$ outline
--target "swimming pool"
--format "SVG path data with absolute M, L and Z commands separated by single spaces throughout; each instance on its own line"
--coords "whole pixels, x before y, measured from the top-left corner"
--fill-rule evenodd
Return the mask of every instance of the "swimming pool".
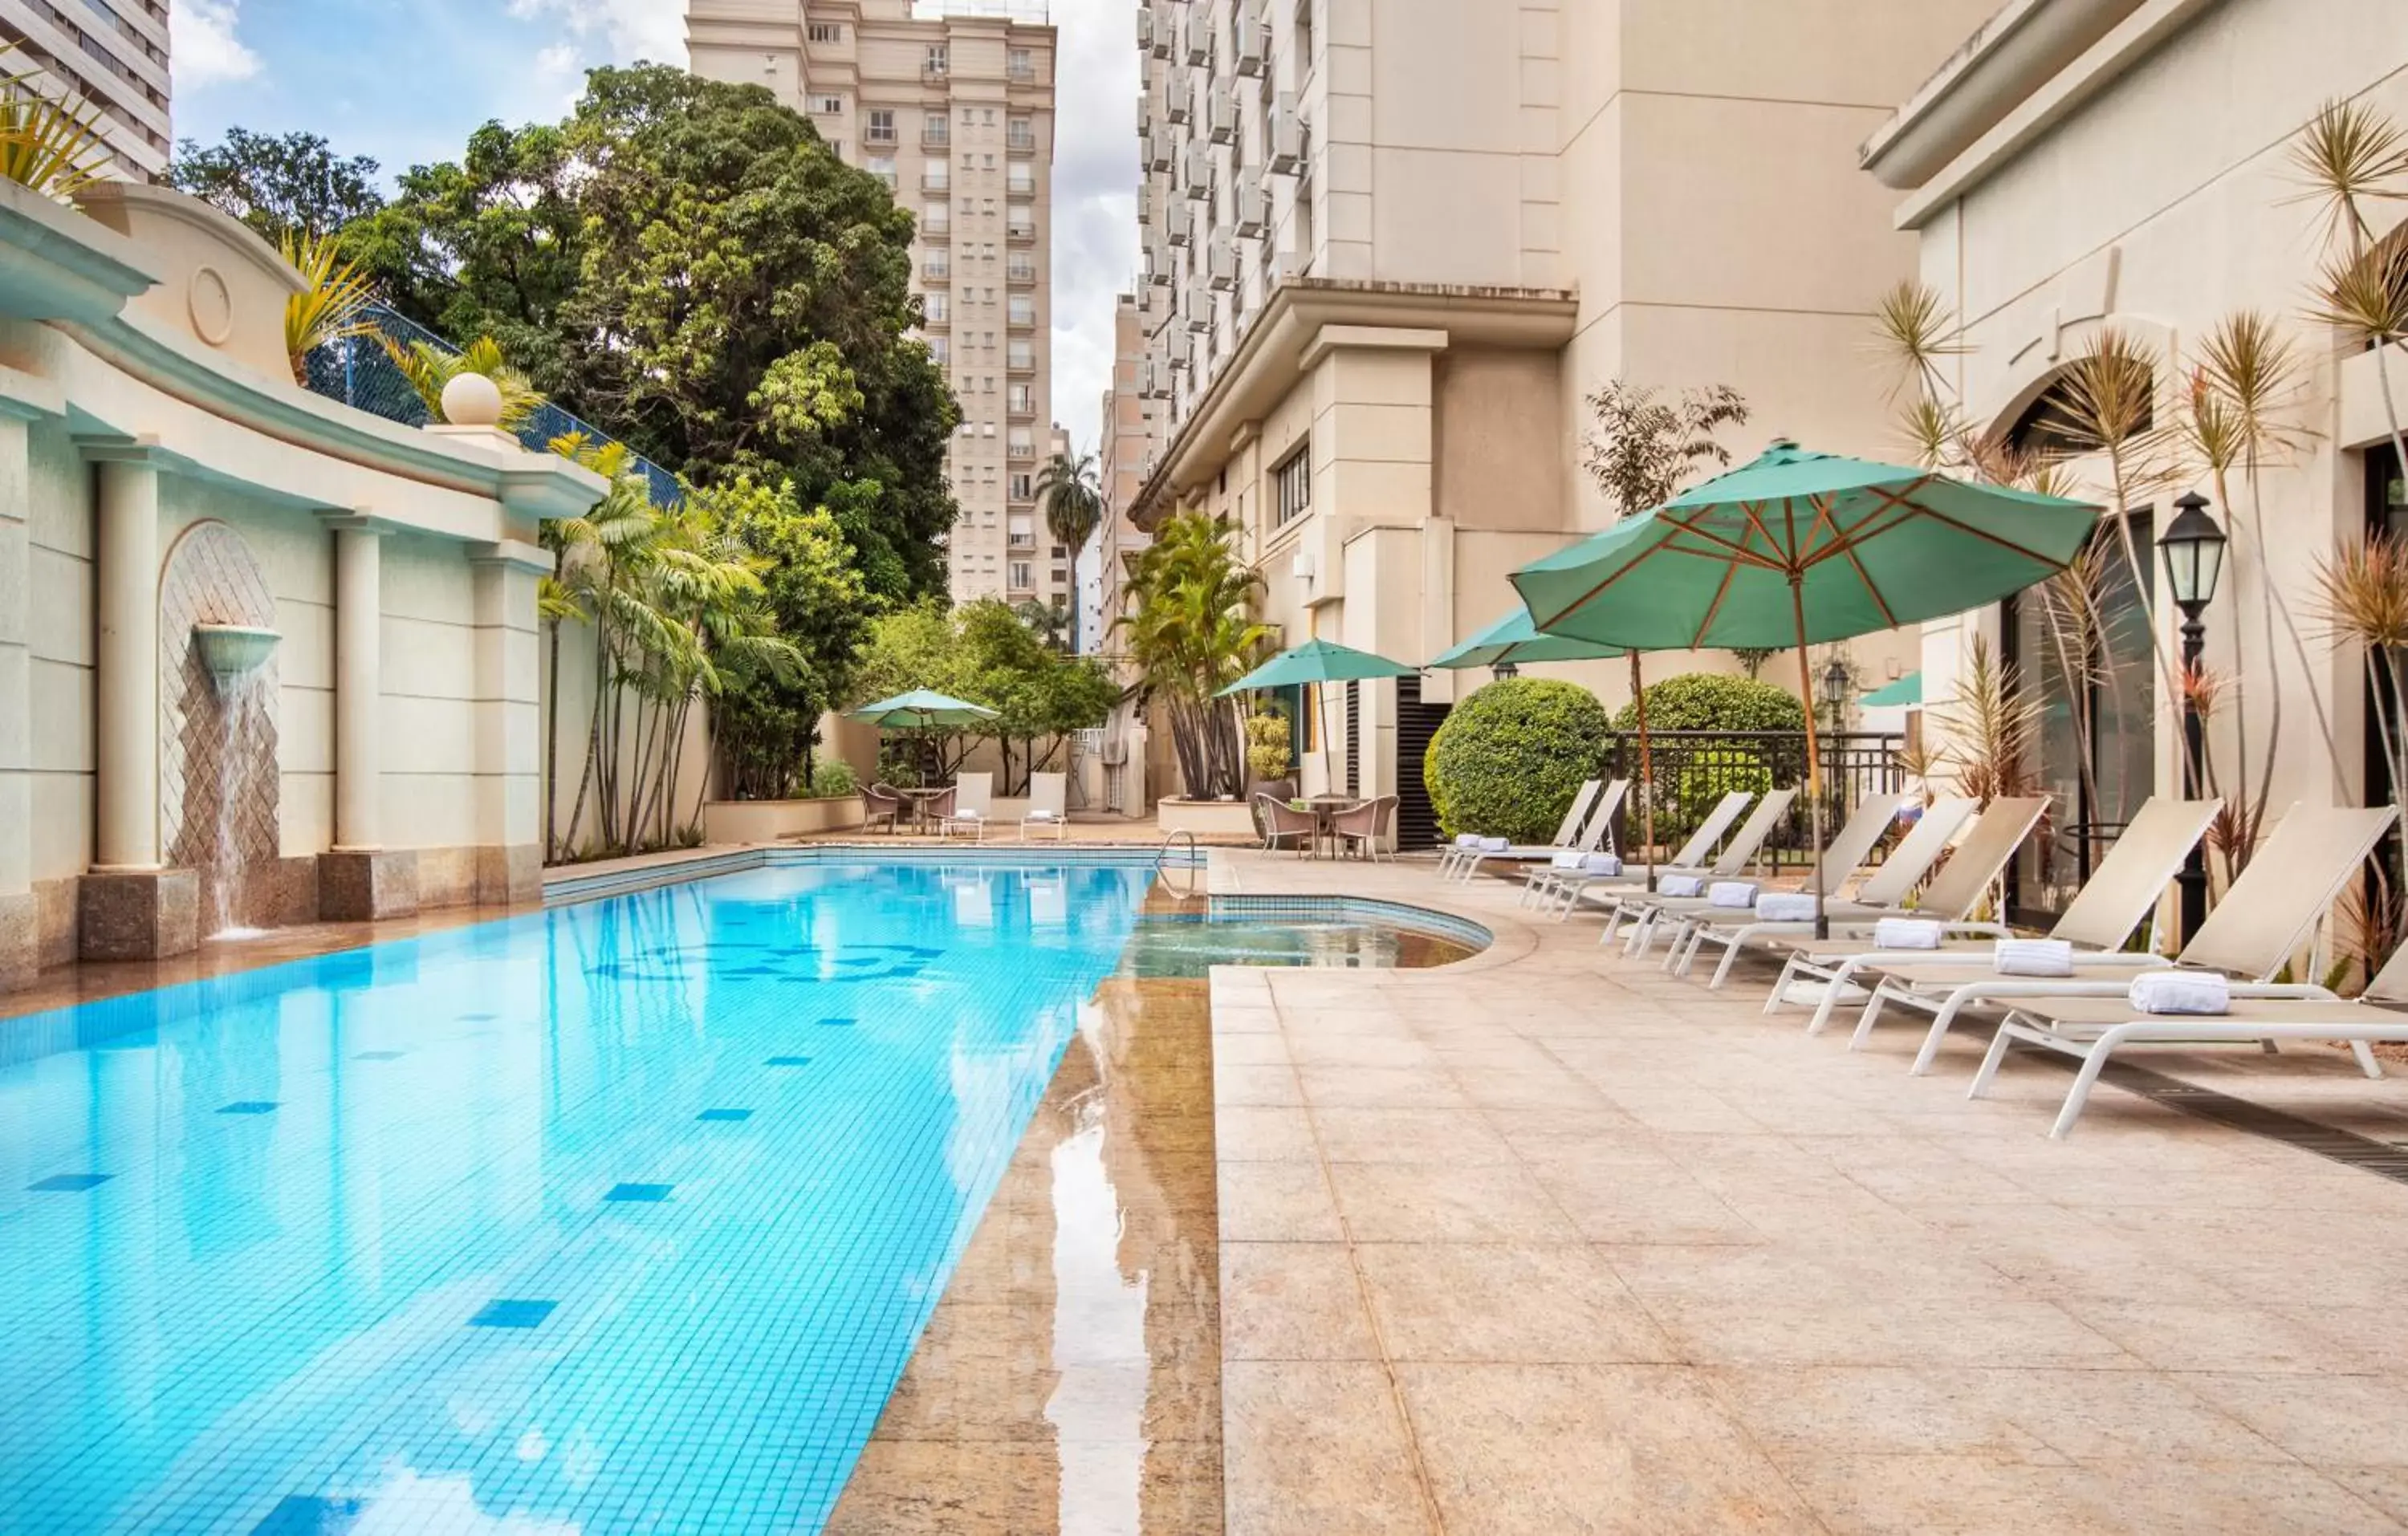
M 811 1531 L 832 1505 L 1096 984 L 1116 969 L 1152 874 L 1148 865 L 781 864 L 7 1022 L 0 1087 L 0 1529 L 15 1530 Z

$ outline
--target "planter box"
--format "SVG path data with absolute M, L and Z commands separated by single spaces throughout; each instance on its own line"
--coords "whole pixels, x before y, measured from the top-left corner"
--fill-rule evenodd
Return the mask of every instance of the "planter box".
M 760 801 L 709 801 L 704 808 L 705 840 L 710 844 L 767 843 L 796 835 L 861 827 L 865 821 L 865 806 L 858 795 L 825 798 Z
M 1195 800 L 1167 797 L 1157 803 L 1157 825 L 1164 834 L 1184 831 L 1202 839 L 1253 842 L 1260 840 L 1251 805 L 1245 801 Z

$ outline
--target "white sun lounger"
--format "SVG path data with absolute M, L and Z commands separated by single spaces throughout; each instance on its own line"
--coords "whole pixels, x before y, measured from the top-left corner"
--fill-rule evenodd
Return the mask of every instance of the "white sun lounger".
M 1019 823 L 1020 840 L 1027 842 L 1031 827 L 1052 830 L 1056 842 L 1067 839 L 1067 774 L 1058 771 L 1034 772 L 1030 777 L 1027 809 Z
M 1603 781 L 1590 778 L 1581 785 L 1557 829 L 1552 842 L 1569 848 L 1574 846 L 1587 822 L 1587 813 L 1601 789 Z M 1441 879 L 1450 878 L 1477 853 L 1481 838 L 1477 833 L 1461 834 L 1441 854 L 1437 871 Z
M 2365 1077 L 2378 1079 L 2384 1076 L 2370 1043 L 2408 1043 L 2408 1014 L 2379 1004 L 2408 1006 L 2408 945 L 2401 946 L 2370 982 L 2360 1000 L 2344 1002 L 2318 985 L 2235 985 L 2229 1012 L 2219 1015 L 2151 1015 L 2139 1012 L 2127 999 L 2057 999 L 2016 1004 L 1998 1032 L 1968 1095 L 1979 1098 L 1986 1091 L 2011 1046 L 2020 1041 L 2074 1056 L 2083 1061 L 2049 1136 L 2061 1140 L 2071 1131 L 2105 1066 L 2117 1050 L 2135 1045 L 2183 1047 L 2255 1044 L 2272 1055 L 2283 1040 L 2337 1041 L 2347 1043 Z
M 1938 917 L 1961 929 L 2008 937 L 2012 930 L 2000 922 L 1974 922 L 1970 917 L 2046 810 L 2047 796 L 1999 799 L 1971 817 L 1963 839 L 1912 910 L 1903 904 L 1947 848 L 1944 834 L 1938 846 L 1914 844 L 1925 828 L 1919 824 L 1885 865 L 1867 878 L 1854 900 L 1825 903 L 1825 926 L 1868 933 L 1883 918 Z M 1692 952 L 1712 942 L 1724 950 L 1710 984 L 1717 989 L 1725 983 L 1742 952 L 1754 945 L 1813 938 L 1813 922 L 1702 924 L 1691 938 Z
M 1484 865 L 1492 861 L 1517 864 L 1548 863 L 1558 854 L 1569 852 L 1594 852 L 1605 841 L 1613 817 L 1627 791 L 1628 780 L 1616 779 L 1608 783 L 1595 805 L 1586 829 L 1576 845 L 1511 845 L 1503 849 L 1478 847 L 1469 850 L 1469 856 L 1458 865 L 1457 881 L 1468 883 L 1475 878 Z
M 1827 843 L 1820 869 L 1810 869 L 1802 890 L 1816 891 L 1818 876 L 1826 895 L 1848 879 L 1893 823 L 1904 796 L 1877 794 L 1863 800 L 1841 829 Z M 1672 970 L 1684 953 L 1692 926 L 1718 914 L 1745 919 L 1745 910 L 1715 909 L 1708 897 L 1670 897 L 1658 894 L 1643 906 L 1626 953 L 1643 955 L 1651 946 L 1656 929 L 1670 919 L 1674 928 L 1664 969 Z M 1972 808 L 1968 800 L 1949 825 L 1951 830 Z
M 1563 902 L 1559 922 L 1578 900 L 1577 893 L 1598 883 L 1645 884 L 1644 869 L 1627 869 L 1620 875 L 1589 874 L 1580 863 L 1569 868 L 1552 864 L 1531 871 L 1526 878 L 1525 901 L 1536 900 L 1542 908 Z M 1752 791 L 1737 790 L 1726 794 L 1680 849 L 1675 851 L 1669 865 L 1659 868 L 1657 872 L 1696 872 L 1755 795 Z
M 1794 787 L 1775 790 L 1759 801 L 1711 866 L 1704 868 L 1660 868 L 1656 874 L 1684 874 L 1705 879 L 1729 879 L 1739 877 L 1750 862 L 1756 860 L 1772 829 L 1786 816 L 1798 792 Z M 1601 945 L 1612 941 L 1625 916 L 1632 920 L 1636 928 L 1665 898 L 1637 883 L 1625 883 L 1595 897 L 1596 904 L 1604 911 L 1608 921 L 1598 940 Z M 1584 890 L 1571 899 L 1576 903 L 1586 901 L 1596 893 Z
M 2293 806 L 2172 964 L 2222 971 L 2247 982 L 2266 983 L 2283 969 L 2389 825 L 2397 810 L 2314 809 Z M 1886 1003 L 1908 1002 L 1936 1014 L 1915 1069 L 1927 1070 L 1957 1015 L 1967 1007 L 2001 1001 L 2018 1005 L 2028 999 L 2121 997 L 2135 970 L 2167 967 L 2162 956 L 2118 953 L 2076 955 L 2071 979 L 2001 975 L 1993 967 L 1945 957 L 1887 966 L 1866 1008 L 1874 1012 Z
M 2135 814 L 2045 937 L 2071 944 L 2077 953 L 2114 954 L 2152 914 L 2162 892 L 2221 809 L 2221 800 L 2151 799 Z M 1801 976 L 1825 978 L 1829 983 L 1807 1027 L 1809 1035 L 1822 1032 L 1841 1001 L 1865 1000 L 1849 1049 L 1862 1049 L 1882 1012 L 1883 998 L 1934 1012 L 1941 1001 L 1912 991 L 1867 994 L 1859 983 L 1873 980 L 1893 967 L 1988 961 L 1995 948 L 1994 939 L 1945 938 L 1938 948 L 1887 952 L 1868 949 L 1861 936 L 1799 943 L 1765 1004 L 1768 1014 L 1784 1004 L 1790 983 Z M 1917 1075 L 1927 1069 L 1940 1037 L 1934 1035 L 1916 1065 Z

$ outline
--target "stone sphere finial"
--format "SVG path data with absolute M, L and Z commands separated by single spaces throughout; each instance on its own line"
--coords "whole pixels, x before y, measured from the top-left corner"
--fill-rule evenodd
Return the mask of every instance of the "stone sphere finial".
M 476 372 L 462 372 L 452 378 L 444 386 L 440 398 L 443 416 L 449 424 L 458 426 L 498 427 L 505 405 L 501 391 L 492 379 Z

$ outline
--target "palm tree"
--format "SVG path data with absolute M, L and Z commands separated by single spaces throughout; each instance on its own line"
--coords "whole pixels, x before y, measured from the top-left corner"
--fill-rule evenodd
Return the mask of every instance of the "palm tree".
M 109 154 L 99 130 L 100 108 L 56 97 L 38 88 L 36 70 L 0 73 L 0 177 L 63 203 L 71 201 L 77 192 L 103 179 Z M 0 61 L 23 51 L 21 43 L 0 39 Z
M 1228 524 L 1197 511 L 1167 519 L 1157 531 L 1154 544 L 1132 559 L 1129 590 L 1132 607 L 1117 624 L 1128 635 L 1128 653 L 1148 690 L 1163 697 L 1169 711 L 1174 747 L 1187 796 L 1197 798 L 1240 793 L 1245 765 L 1235 707 L 1219 691 L 1243 676 L 1270 633 L 1251 616 L 1260 575 L 1237 560 Z
M 1092 453 L 1077 455 L 1057 452 L 1040 473 L 1035 486 L 1038 502 L 1054 541 L 1067 547 L 1075 557 L 1103 521 L 1104 506 L 1096 456 Z

